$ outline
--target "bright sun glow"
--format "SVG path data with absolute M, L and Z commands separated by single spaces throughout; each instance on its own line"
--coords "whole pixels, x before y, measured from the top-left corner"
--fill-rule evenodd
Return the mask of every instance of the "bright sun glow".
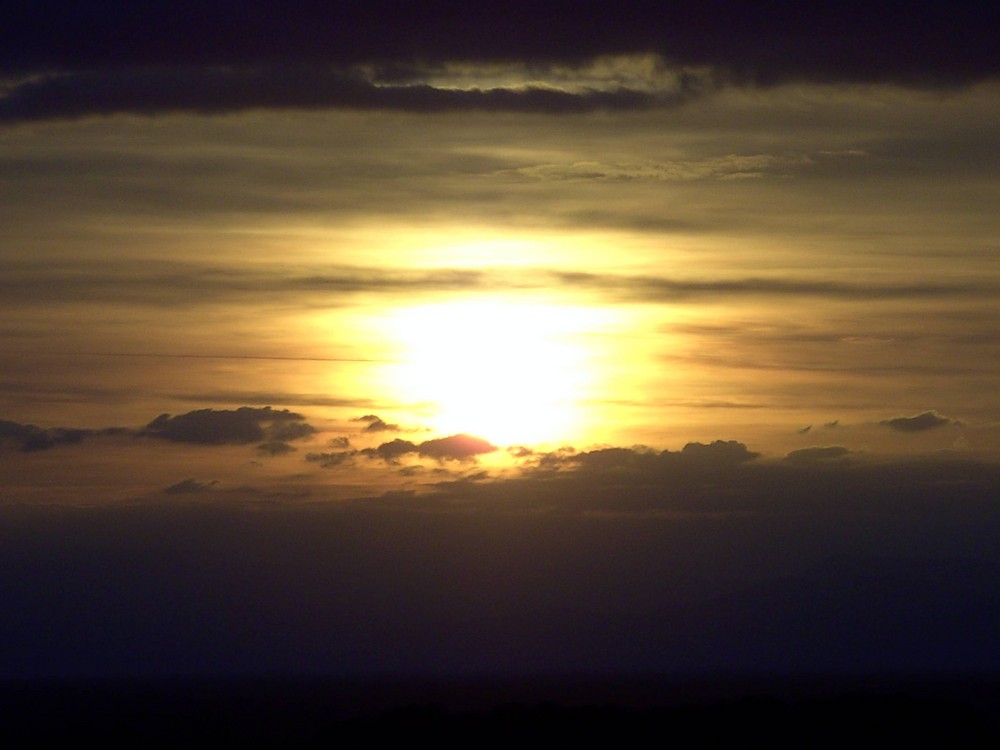
M 600 326 L 601 311 L 577 306 L 565 306 L 503 299 L 463 300 L 400 309 L 390 316 L 391 335 L 398 340 L 401 360 L 390 368 L 389 381 L 403 402 L 426 405 L 432 429 L 443 434 L 463 432 L 478 435 L 500 445 L 529 444 L 565 439 L 571 436 L 581 418 L 581 402 L 594 384 L 596 353 L 584 334 Z

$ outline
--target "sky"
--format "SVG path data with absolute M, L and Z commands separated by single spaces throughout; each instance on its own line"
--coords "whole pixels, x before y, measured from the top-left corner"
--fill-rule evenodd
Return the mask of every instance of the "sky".
M 1000 58 L 996 51 L 997 11 L 971 4 L 927 9 L 904 3 L 505 3 L 492 8 L 435 3 L 173 3 L 16 3 L 0 12 L 0 402 L 0 591 L 12 615 L 0 628 L 0 677 L 134 674 L 842 671 L 997 669 L 1000 512 L 1000 214 Z

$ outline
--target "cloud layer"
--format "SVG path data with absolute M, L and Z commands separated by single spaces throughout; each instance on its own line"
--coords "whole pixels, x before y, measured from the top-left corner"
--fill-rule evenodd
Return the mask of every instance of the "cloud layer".
M 202 444 L 245 444 L 267 439 L 280 442 L 308 437 L 314 430 L 304 422 L 303 415 L 285 410 L 274 410 L 269 407 L 243 407 L 234 411 L 202 409 L 175 416 L 163 413 L 144 427 L 143 434 L 166 439 L 175 442 Z
M 450 482 L 427 494 L 397 492 L 345 502 L 259 502 L 249 489 L 223 492 L 214 481 L 184 480 L 169 486 L 162 501 L 68 509 L 39 505 L 0 506 L 0 543 L 5 551 L 0 580 L 8 615 L 0 620 L 0 673 L 4 678 L 267 673 L 351 676 L 376 674 L 455 675 L 566 673 L 657 674 L 857 674 L 994 669 L 1000 665 L 996 638 L 998 559 L 997 465 L 940 456 L 896 462 L 765 462 L 737 442 L 713 442 L 670 452 L 613 448 L 554 458 L 516 481 Z
M 765 10 L 735 2 L 683 3 L 622 9 L 610 3 L 506 3 L 501 7 L 458 10 L 446 3 L 297 4 L 262 2 L 249 9 L 240 3 L 171 3 L 154 1 L 141 3 L 133 13 L 123 14 L 111 2 L 94 2 L 72 8 L 43 2 L 5 15 L 2 67 L 15 72 L 46 66 L 60 68 L 153 67 L 168 64 L 244 66 L 279 61 L 339 64 L 379 62 L 404 74 L 409 63 L 460 60 L 582 61 L 596 56 L 651 51 L 685 65 L 713 65 L 764 81 L 801 76 L 853 80 L 890 77 L 959 79 L 998 73 L 991 30 L 997 11 L 987 6 L 965 4 L 945 9 L 904 3 L 819 3 L 804 14 L 795 2 L 769 3 Z
M 432 3 L 301 6 L 264 3 L 252 10 L 234 3 L 177 7 L 176 3 L 144 2 L 128 15 L 99 1 L 72 9 L 40 3 L 5 20 L 0 33 L 0 74 L 8 77 L 0 98 L 0 122 L 127 112 L 150 115 L 170 111 L 217 113 L 259 107 L 398 109 L 413 111 L 498 110 L 558 114 L 674 106 L 714 88 L 717 81 L 766 85 L 792 81 L 901 83 L 922 86 L 955 86 L 999 75 L 1000 63 L 989 30 L 996 26 L 997 10 L 976 4 L 936 11 L 901 3 L 840 3 L 811 8 L 807 15 L 794 3 L 770 3 L 765 12 L 739 3 L 683 3 L 624 11 L 611 4 L 505 3 L 502 11 L 461 12 Z M 637 87 L 625 71 L 593 79 L 607 59 L 629 59 L 651 55 L 671 83 L 655 88 Z M 496 62 L 523 66 L 521 84 L 447 86 L 456 64 L 480 63 L 479 79 L 489 80 Z M 569 91 L 564 84 L 575 77 L 591 82 L 589 88 Z

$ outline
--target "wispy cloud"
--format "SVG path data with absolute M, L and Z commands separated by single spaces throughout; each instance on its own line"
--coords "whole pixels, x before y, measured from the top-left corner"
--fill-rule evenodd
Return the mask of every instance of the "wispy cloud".
M 504 171 L 498 174 L 542 181 L 633 182 L 660 182 L 702 180 L 729 180 L 787 176 L 813 164 L 812 158 L 806 154 L 729 154 L 710 158 L 678 160 L 670 162 L 617 162 L 583 161 L 538 164 Z
M 604 110 L 629 111 L 678 106 L 701 92 L 683 89 L 656 93 L 627 89 L 571 91 L 533 86 L 510 88 L 467 89 L 437 88 L 426 84 L 380 85 L 348 72 L 332 71 L 320 68 L 285 67 L 260 69 L 172 68 L 66 73 L 34 78 L 10 86 L 0 100 L 0 122 L 17 122 L 126 113 L 150 116 L 178 112 L 207 115 L 262 108 L 308 110 L 338 108 L 361 110 L 397 110 L 422 113 L 493 111 L 550 114 L 577 114 Z
M 882 300 L 950 297 L 973 294 L 992 297 L 1000 293 L 1000 288 L 988 281 L 930 281 L 911 283 L 860 283 L 804 278 L 779 278 L 757 277 L 730 279 L 674 279 L 651 276 L 633 276 L 601 275 L 584 272 L 563 272 L 555 275 L 565 284 L 603 289 L 634 300 L 655 301 L 690 300 L 733 297 L 761 296 L 776 297 L 814 297 L 849 300 Z
M 599 274 L 581 271 L 549 271 L 541 267 L 522 270 L 445 268 L 425 270 L 397 270 L 374 267 L 337 266 L 320 269 L 268 265 L 257 268 L 148 261 L 141 264 L 74 263 L 70 264 L 4 263 L 0 287 L 5 303 L 12 305 L 125 302 L 145 306 L 169 306 L 251 301 L 257 304 L 301 300 L 303 305 L 312 304 L 314 295 L 325 295 L 326 304 L 337 304 L 337 296 L 363 293 L 440 292 L 540 288 L 554 282 L 575 289 L 601 292 L 626 301 L 664 302 L 709 300 L 730 297 L 812 297 L 858 301 L 947 298 L 973 295 L 983 299 L 1000 295 L 1000 288 L 989 279 L 865 282 L 833 281 L 810 277 L 676 278 L 648 275 Z

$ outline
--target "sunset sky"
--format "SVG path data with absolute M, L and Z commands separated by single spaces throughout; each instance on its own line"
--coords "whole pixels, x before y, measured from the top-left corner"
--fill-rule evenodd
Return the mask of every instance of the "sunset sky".
M 23 4 L 0 14 L 0 508 L 7 561 L 0 588 L 17 615 L 0 628 L 0 676 L 164 672 L 628 669 L 998 667 L 996 603 L 966 615 L 963 633 L 926 627 L 940 609 L 995 598 L 1000 516 L 1000 61 L 996 49 L 997 11 L 860 3 L 594 3 L 408 4 L 160 3 Z M 811 648 L 821 620 L 809 610 L 849 612 L 837 655 Z M 771 630 L 747 624 L 762 595 L 783 603 Z M 883 587 L 920 592 L 896 607 L 854 583 Z M 805 593 L 819 576 L 844 598 L 816 603 Z M 737 612 L 707 636 L 702 625 L 727 606 Z M 802 649 L 791 657 L 776 645 L 789 638 Z

